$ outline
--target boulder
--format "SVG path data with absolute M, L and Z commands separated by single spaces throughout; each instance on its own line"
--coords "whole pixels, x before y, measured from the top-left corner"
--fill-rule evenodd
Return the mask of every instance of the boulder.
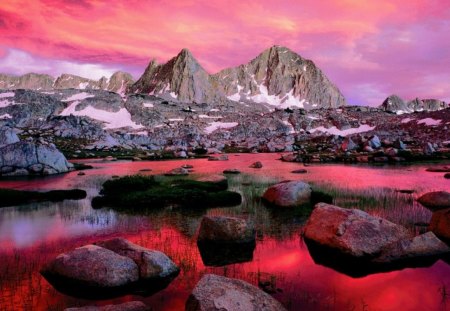
M 0 168 L 6 167 L 14 169 L 7 173 L 9 175 L 20 176 L 18 175 L 38 174 L 47 175 L 67 172 L 73 170 L 73 165 L 67 161 L 63 154 L 53 145 L 35 143 L 28 141 L 21 141 L 0 148 Z M 0 172 L 4 172 L 2 168 Z
M 446 173 L 444 176 L 445 179 L 450 179 L 450 173 Z
M 348 138 L 345 138 L 341 146 L 341 150 L 344 151 L 350 151 L 358 148 L 358 145 L 356 143 L 355 144 L 351 138 L 347 137 Z
M 374 149 L 377 149 L 381 147 L 381 142 L 378 136 L 376 135 L 375 135 L 371 138 L 370 138 L 368 142 L 370 147 Z
M 18 142 L 20 141 L 17 135 L 12 128 L 7 127 L 3 127 L 1 128 L 0 129 L 0 147 L 1 147 Z
M 115 305 L 95 306 L 89 306 L 79 307 L 67 308 L 63 311 L 146 311 L 150 310 L 150 308 L 140 301 L 130 301 L 132 302 L 127 302 Z
M 280 303 L 268 294 L 256 287 L 244 281 L 206 273 L 198 283 L 189 297 L 186 303 L 185 310 L 190 311 L 250 311 L 258 310 L 265 311 L 286 310 Z
M 409 234 L 405 228 L 378 217 L 372 216 L 362 211 L 355 209 L 346 209 L 336 206 L 324 203 L 317 203 L 305 227 L 304 234 L 305 240 L 317 246 L 334 251 L 340 255 L 363 259 L 369 259 L 378 256 L 387 246 L 398 241 L 410 238 Z
M 87 245 L 59 255 L 46 266 L 42 272 L 45 277 L 52 279 L 59 279 L 65 282 L 91 288 L 111 288 L 124 286 L 139 280 L 139 269 L 135 262 L 131 259 L 99 246 L 91 245 Z
M 417 199 L 419 203 L 431 210 L 436 210 L 450 208 L 450 193 L 445 191 L 438 191 L 434 192 L 430 192 L 423 195 Z
M 430 223 L 429 229 L 442 239 L 448 241 L 450 241 L 450 209 L 445 209 L 443 210 L 435 211 L 432 216 Z
M 122 238 L 114 238 L 112 239 L 98 242 L 94 244 L 114 252 L 122 256 L 132 259 L 137 265 L 139 269 L 139 276 L 140 280 L 156 279 L 169 277 L 179 273 L 179 269 L 171 259 L 162 252 L 145 248 L 130 242 Z
M 281 156 L 281 160 L 284 162 L 295 162 L 297 158 L 296 154 L 290 153 L 289 154 L 285 154 Z
M 253 168 L 262 168 L 263 166 L 261 162 L 259 161 L 253 163 L 248 167 Z
M 450 247 L 439 239 L 433 232 L 428 232 L 410 239 L 402 240 L 392 244 L 384 250 L 380 256 L 374 260 L 374 263 L 391 263 L 399 261 L 406 261 L 422 259 L 429 257 L 435 257 L 444 255 L 450 252 Z
M 267 202 L 274 205 L 282 207 L 294 207 L 309 202 L 311 198 L 312 191 L 310 185 L 304 182 L 300 181 L 286 181 L 274 185 L 270 187 L 265 191 L 263 195 L 263 199 Z
M 217 174 L 211 174 L 209 175 L 203 176 L 196 179 L 197 181 L 214 183 L 221 184 L 228 184 L 228 182 L 227 178 L 223 175 Z
M 442 167 L 435 167 L 427 168 L 426 171 L 431 172 L 450 172 L 450 167 L 446 166 Z
M 211 242 L 218 243 L 222 242 L 227 243 L 243 243 L 250 242 L 255 240 L 255 231 L 252 223 L 250 223 L 243 219 L 233 217 L 219 216 L 204 216 L 201 222 L 199 231 L 198 242 Z

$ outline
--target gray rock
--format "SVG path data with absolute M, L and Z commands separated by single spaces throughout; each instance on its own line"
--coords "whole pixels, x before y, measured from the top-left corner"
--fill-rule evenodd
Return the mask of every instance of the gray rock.
M 93 245 L 87 245 L 75 249 L 66 253 L 60 254 L 43 269 L 44 276 L 49 276 L 64 279 L 75 283 L 80 286 L 85 286 L 97 288 L 111 288 L 124 286 L 139 280 L 139 269 L 135 262 L 131 259 L 101 247 Z
M 372 216 L 362 211 L 354 209 L 345 209 L 324 203 L 317 203 L 305 227 L 304 237 L 315 244 L 339 252 L 340 254 L 350 256 L 356 258 L 365 258 L 369 259 L 379 256 L 384 249 L 391 244 L 399 241 L 409 239 L 410 235 L 405 228 L 378 217 Z
M 161 252 L 156 250 L 151 250 L 132 243 L 122 238 L 116 238 L 108 240 L 101 241 L 94 244 L 131 259 L 136 263 L 139 268 L 139 276 L 140 280 L 164 278 L 171 276 L 178 273 L 179 269 L 175 264 L 168 256 Z
M 203 216 L 199 229 L 198 242 L 229 242 L 233 243 L 240 242 L 251 242 L 255 240 L 255 232 L 253 224 L 243 219 L 233 217 L 217 216 Z
M 0 148 L 6 145 L 12 144 L 20 141 L 17 135 L 12 128 L 7 127 L 3 127 L 1 128 L 0 129 Z
M 294 207 L 306 203 L 310 201 L 311 197 L 312 190 L 309 184 L 301 181 L 286 181 L 274 185 L 268 188 L 264 193 L 262 198 L 271 204 L 282 207 Z
M 188 311 L 238 311 L 265 311 L 286 310 L 282 305 L 271 296 L 254 286 L 241 280 L 233 279 L 211 274 L 206 274 L 200 280 L 187 300 L 185 310 Z

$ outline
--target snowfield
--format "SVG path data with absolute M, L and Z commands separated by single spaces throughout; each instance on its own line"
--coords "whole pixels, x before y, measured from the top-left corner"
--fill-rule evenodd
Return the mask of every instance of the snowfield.
M 432 126 L 439 125 L 441 122 L 441 120 L 437 120 L 432 118 L 425 118 L 420 120 L 419 121 L 418 119 L 417 124 L 424 124 L 428 126 Z
M 330 128 L 326 128 L 322 126 L 309 130 L 310 133 L 314 133 L 318 131 L 324 133 L 331 135 L 335 135 L 344 136 L 370 131 L 375 129 L 375 126 L 372 127 L 368 125 L 361 125 L 357 128 L 352 128 L 344 130 L 340 130 L 338 129 L 334 126 Z
M 15 95 L 15 93 L 13 92 L 8 92 L 4 93 L 0 93 L 0 98 L 7 98 L 14 97 Z
M 206 134 L 210 134 L 215 131 L 219 129 L 225 129 L 232 128 L 238 125 L 238 123 L 236 122 L 213 122 L 208 126 L 206 127 L 204 131 Z
M 79 101 L 83 100 L 87 98 L 95 97 L 96 96 L 91 94 L 84 92 L 76 94 L 75 94 L 61 101 L 65 102 L 76 101 L 78 100 Z

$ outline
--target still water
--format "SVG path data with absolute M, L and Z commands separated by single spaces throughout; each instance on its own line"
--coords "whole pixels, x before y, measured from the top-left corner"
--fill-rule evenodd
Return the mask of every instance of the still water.
M 0 180 L 0 187 L 31 190 L 80 188 L 89 192 L 86 200 L 51 203 L 39 203 L 0 209 L 0 310 L 61 310 L 67 307 L 116 303 L 139 299 L 156 310 L 183 310 L 187 297 L 203 274 L 212 273 L 245 280 L 253 284 L 269 282 L 274 290 L 273 296 L 290 310 L 450 310 L 450 265 L 442 260 L 427 268 L 412 268 L 354 278 L 314 263 L 300 235 L 307 216 L 293 211 L 268 209 L 257 200 L 268 184 L 285 179 L 300 179 L 310 182 L 319 189 L 332 192 L 336 205 L 362 208 L 371 213 L 405 225 L 414 232 L 423 232 L 424 228 L 414 224 L 429 222 L 431 213 L 415 202 L 415 198 L 425 192 L 436 190 L 450 190 L 450 180 L 443 178 L 443 174 L 426 172 L 426 168 L 434 165 L 392 165 L 380 166 L 358 165 L 311 165 L 307 167 L 308 173 L 300 175 L 291 173 L 293 169 L 303 168 L 303 164 L 279 162 L 277 154 L 232 154 L 229 161 L 212 162 L 205 159 L 145 162 L 104 162 L 100 160 L 86 160 L 81 162 L 93 165 L 96 169 L 84 171 L 86 176 L 78 176 L 77 172 L 44 178 Z M 60 253 L 99 240 L 119 236 L 146 247 L 163 251 L 181 268 L 181 273 L 167 288 L 149 297 L 134 296 L 130 295 L 110 300 L 86 300 L 67 296 L 58 292 L 40 275 L 39 270 L 45 263 Z M 243 193 L 244 201 L 241 206 L 229 208 L 217 208 L 200 211 L 187 211 L 166 209 L 131 215 L 108 209 L 92 210 L 89 200 L 97 194 L 103 181 L 114 175 L 141 174 L 160 174 L 184 164 L 192 164 L 197 175 L 220 173 L 225 169 L 238 168 L 243 174 L 229 177 L 231 189 Z M 232 215 L 250 219 L 255 222 L 257 230 L 257 244 L 251 261 L 219 267 L 207 267 L 203 262 L 196 243 L 196 233 L 201 217 L 205 215 Z M 263 169 L 254 169 L 247 167 L 255 161 L 262 161 Z M 416 190 L 413 194 L 399 194 L 396 189 Z M 362 200 L 360 196 L 368 196 L 371 200 Z M 151 172 L 139 172 L 143 169 L 151 169 Z

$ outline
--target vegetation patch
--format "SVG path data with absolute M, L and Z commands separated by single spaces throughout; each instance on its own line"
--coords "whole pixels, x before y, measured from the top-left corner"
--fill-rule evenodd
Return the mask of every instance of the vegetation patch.
M 83 190 L 78 189 L 66 190 L 54 190 L 46 192 L 28 191 L 17 190 L 0 188 L 0 207 L 19 205 L 26 204 L 34 202 L 53 201 L 53 202 L 62 201 L 67 199 L 72 200 L 77 200 L 86 198 L 87 193 Z
M 166 179 L 159 181 L 152 176 L 132 175 L 106 181 L 103 185 L 100 195 L 92 200 L 92 207 L 99 208 L 106 206 L 121 209 L 134 210 L 138 209 L 159 208 L 169 206 L 175 206 L 197 208 L 229 206 L 239 205 L 242 200 L 241 196 L 238 192 L 227 191 L 227 184 L 220 182 L 205 182 L 190 180 L 174 180 Z

